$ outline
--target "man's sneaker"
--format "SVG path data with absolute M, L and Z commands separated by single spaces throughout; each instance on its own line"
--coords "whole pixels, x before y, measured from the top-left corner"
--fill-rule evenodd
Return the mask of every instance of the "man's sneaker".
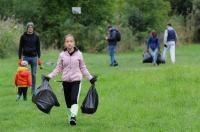
M 76 117 L 71 117 L 70 121 L 70 125 L 73 126 L 77 125 L 76 124 Z
M 114 67 L 118 66 L 118 63 L 116 63 L 113 65 Z
M 118 66 L 118 62 L 115 60 L 113 65 L 114 67 Z

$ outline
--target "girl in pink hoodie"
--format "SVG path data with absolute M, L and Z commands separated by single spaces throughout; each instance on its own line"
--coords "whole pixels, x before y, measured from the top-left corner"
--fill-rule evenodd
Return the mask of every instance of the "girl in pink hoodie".
M 84 76 L 89 80 L 91 84 L 94 84 L 96 80 L 96 77 L 92 77 L 85 65 L 82 54 L 75 46 L 75 40 L 73 36 L 74 35 L 69 34 L 65 36 L 64 44 L 65 48 L 63 52 L 61 52 L 58 59 L 56 68 L 48 75 L 47 79 L 50 79 L 62 72 L 62 77 L 63 85 L 65 100 L 67 108 L 69 119 L 70 124 L 72 125 L 76 125 L 76 118 L 78 111 L 78 101 L 81 89 L 81 84 L 82 76 Z

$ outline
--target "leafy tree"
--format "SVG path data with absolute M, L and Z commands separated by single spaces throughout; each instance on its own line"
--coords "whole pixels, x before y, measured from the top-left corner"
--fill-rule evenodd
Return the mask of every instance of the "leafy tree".
M 91 27 L 96 28 L 100 25 L 109 20 L 112 15 L 111 13 L 112 7 L 111 3 L 113 0 L 108 1 L 104 0 L 99 1 L 99 0 L 88 1 L 82 0 L 73 0 L 75 1 L 67 0 L 43 0 L 41 3 L 41 13 L 40 20 L 39 20 L 41 27 L 38 29 L 42 31 L 43 41 L 48 45 L 46 46 L 53 44 L 57 45 L 58 48 L 61 48 L 63 44 L 62 41 L 63 36 L 68 33 L 72 33 L 76 36 L 77 40 L 78 46 L 83 48 L 84 50 L 85 44 L 85 39 L 90 39 L 95 38 L 95 34 L 89 34 L 92 36 L 88 36 L 88 29 L 95 30 L 88 27 Z M 72 7 L 76 7 L 74 6 L 79 6 L 83 9 L 81 15 L 76 15 L 72 14 Z
M 12 10 L 14 11 L 12 11 L 15 16 L 18 20 L 20 22 L 24 23 L 24 24 L 28 22 L 29 21 L 38 21 L 38 19 L 40 15 L 40 8 L 39 10 L 40 5 L 40 1 L 38 0 L 25 0 L 27 1 L 21 0 L 13 0 L 13 8 Z
M 175 14 L 182 15 L 186 17 L 186 16 L 190 14 L 188 13 L 191 13 L 192 9 L 192 2 L 194 1 L 190 0 L 167 0 L 170 2 L 172 10 L 172 13 Z
M 0 15 L 8 17 L 13 16 L 20 22 L 24 23 L 24 24 L 28 21 L 32 21 L 35 23 L 36 29 L 40 34 L 43 44 L 43 46 L 48 47 L 52 45 L 55 47 L 61 48 L 63 44 L 62 40 L 63 36 L 67 33 L 74 33 L 80 46 L 85 47 L 86 38 L 92 41 L 96 36 L 93 34 L 88 35 L 89 31 L 87 30 L 99 30 L 98 26 L 102 25 L 105 26 L 106 21 L 110 20 L 112 16 L 112 9 L 114 0 L 100 0 L 102 1 L 96 0 L 57 0 L 25 0 L 27 1 L 21 0 L 1 0 L 0 3 Z M 75 6 L 80 6 L 82 9 L 82 15 L 73 15 L 71 9 Z
M 129 0 L 127 3 L 127 13 L 129 18 L 128 19 L 129 26 L 130 26 L 134 35 L 136 35 L 137 41 L 138 39 L 141 43 L 143 41 L 146 36 L 147 36 L 149 31 L 154 30 L 161 32 L 163 29 L 163 27 L 168 19 L 168 12 L 170 11 L 170 7 L 169 3 L 163 0 L 153 0 L 155 1 L 149 0 L 137 0 L 133 1 Z
M 0 17 L 1 19 L 5 19 L 9 16 L 12 16 L 12 11 L 13 5 L 12 1 L 14 0 L 0 0 Z
M 195 42 L 199 42 L 200 40 L 200 12 L 199 14 L 200 10 L 200 0 L 194 0 L 193 3 L 193 12 L 192 16 L 193 20 L 194 36 L 194 40 Z

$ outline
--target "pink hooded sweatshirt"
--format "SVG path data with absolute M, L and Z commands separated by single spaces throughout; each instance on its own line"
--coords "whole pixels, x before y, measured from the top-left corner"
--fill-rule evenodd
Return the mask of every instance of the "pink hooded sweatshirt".
M 56 68 L 47 76 L 51 78 L 52 78 L 56 76 L 57 75 L 62 72 L 62 81 L 72 82 L 77 81 L 81 81 L 83 75 L 89 80 L 93 79 L 92 78 L 92 77 L 85 65 L 82 54 L 79 50 L 77 50 L 71 55 L 66 51 L 61 52 L 58 59 Z

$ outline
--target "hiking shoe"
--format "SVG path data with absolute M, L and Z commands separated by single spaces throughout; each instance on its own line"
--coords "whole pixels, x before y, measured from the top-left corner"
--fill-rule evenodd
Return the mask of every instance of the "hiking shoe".
M 70 121 L 70 125 L 73 126 L 77 125 L 76 124 L 76 117 L 71 117 Z

